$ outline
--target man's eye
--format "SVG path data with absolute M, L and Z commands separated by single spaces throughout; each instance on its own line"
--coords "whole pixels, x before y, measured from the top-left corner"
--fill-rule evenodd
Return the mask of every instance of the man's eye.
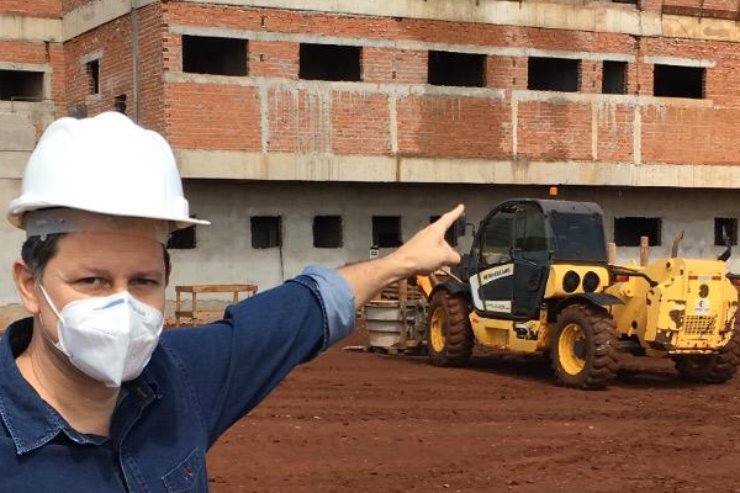
M 143 286 L 155 286 L 159 284 L 157 280 L 153 279 L 141 278 L 139 279 L 135 279 L 133 282 L 134 285 Z
M 106 284 L 106 280 L 100 277 L 85 277 L 87 278 L 82 278 L 77 281 L 77 283 L 83 285 L 93 287 L 98 287 L 102 286 Z

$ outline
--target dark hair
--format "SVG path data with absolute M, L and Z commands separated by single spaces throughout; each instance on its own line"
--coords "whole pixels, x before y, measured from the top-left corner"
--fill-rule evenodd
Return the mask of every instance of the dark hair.
M 65 234 L 61 233 L 59 234 L 49 234 L 43 239 L 38 236 L 34 236 L 27 239 L 22 245 L 21 254 L 22 259 L 37 279 L 42 279 L 44 270 L 49 261 L 57 254 L 57 243 Z M 171 268 L 170 257 L 166 247 L 162 245 L 165 267 L 165 274 L 168 278 Z

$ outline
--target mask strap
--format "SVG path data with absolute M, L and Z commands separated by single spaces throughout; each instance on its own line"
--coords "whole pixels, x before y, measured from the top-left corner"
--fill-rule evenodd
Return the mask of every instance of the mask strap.
M 47 303 L 59 320 L 63 320 L 61 315 L 60 313 L 55 306 L 55 305 L 51 300 L 48 294 L 45 289 L 41 283 L 39 283 L 39 287 Z
M 59 321 L 63 320 L 60 313 L 59 313 L 42 284 L 40 282 L 39 287 L 47 303 L 57 317 Z M 57 343 L 51 339 L 43 328 L 42 328 L 41 332 L 46 340 L 56 349 L 66 356 L 67 352 L 63 349 L 61 342 L 61 337 Z M 39 310 L 39 318 L 42 326 L 45 326 L 42 316 Z

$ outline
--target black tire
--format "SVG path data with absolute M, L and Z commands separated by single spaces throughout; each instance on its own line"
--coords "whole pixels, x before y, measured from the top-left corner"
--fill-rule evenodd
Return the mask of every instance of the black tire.
M 426 327 L 426 339 L 428 353 L 431 363 L 437 366 L 458 367 L 466 365 L 472 353 L 474 342 L 474 337 L 469 319 L 470 307 L 465 298 L 459 295 L 452 295 L 444 291 L 439 291 L 433 295 L 430 303 Z M 437 320 L 440 325 L 442 339 L 441 344 L 439 340 L 435 347 L 432 337 L 434 316 L 442 318 Z
M 682 379 L 690 382 L 719 384 L 727 382 L 736 375 L 738 364 L 740 364 L 740 326 L 736 325 L 734 331 L 733 336 L 728 344 L 721 349 L 719 353 L 711 355 L 695 355 L 673 356 L 675 367 Z
M 615 379 L 619 368 L 619 345 L 615 322 L 607 311 L 597 306 L 580 303 L 568 306 L 561 311 L 557 318 L 551 345 L 552 364 L 557 382 L 563 386 L 584 389 L 603 389 Z M 572 344 L 570 336 L 578 335 L 578 340 Z M 561 347 L 566 352 L 561 355 Z

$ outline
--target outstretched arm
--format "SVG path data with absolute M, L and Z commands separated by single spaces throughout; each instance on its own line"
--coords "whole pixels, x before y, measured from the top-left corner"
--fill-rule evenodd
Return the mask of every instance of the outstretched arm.
M 460 256 L 445 240 L 445 234 L 447 230 L 464 211 L 464 205 L 459 206 L 443 215 L 437 221 L 416 233 L 413 237 L 394 252 L 382 258 L 351 265 L 340 268 L 339 272 L 349 284 L 354 292 L 356 308 L 362 306 L 387 285 L 398 280 L 420 273 L 430 273 L 445 265 L 453 265 L 460 262 Z

